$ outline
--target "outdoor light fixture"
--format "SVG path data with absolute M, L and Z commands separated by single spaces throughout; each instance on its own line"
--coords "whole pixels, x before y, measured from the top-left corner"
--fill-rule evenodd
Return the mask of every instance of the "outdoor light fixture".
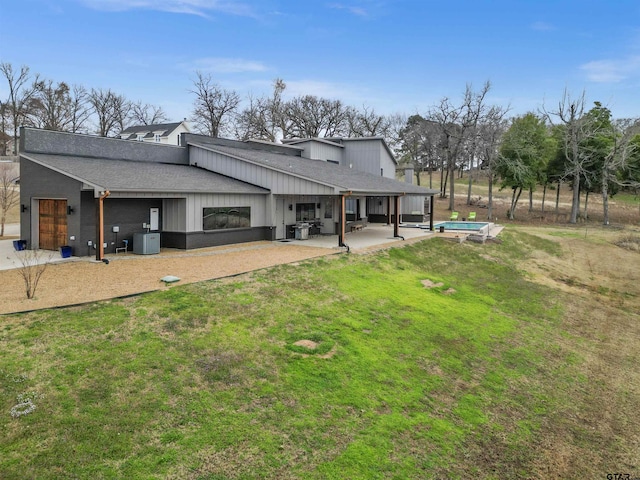
M 316 203 L 318 204 L 316 205 L 319 210 L 321 208 L 321 204 L 320 203 Z
M 293 209 L 293 205 L 291 204 L 288 205 L 289 210 L 292 210 Z
M 23 212 L 23 213 L 28 211 L 28 206 L 23 204 L 21 206 L 21 212 Z
M 74 208 L 70 206 L 67 206 L 67 214 L 70 215 L 73 213 L 74 213 Z

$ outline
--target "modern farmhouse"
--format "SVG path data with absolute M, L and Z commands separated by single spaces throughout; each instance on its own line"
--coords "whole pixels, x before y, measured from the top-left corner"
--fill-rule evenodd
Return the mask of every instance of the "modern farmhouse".
M 244 142 L 183 133 L 178 146 L 24 128 L 21 132 L 21 237 L 27 241 L 27 247 L 54 250 L 66 245 L 77 256 L 104 254 L 134 243 L 134 236 L 156 232 L 162 247 L 187 249 L 260 240 L 279 240 L 293 237 L 300 222 L 305 222 L 312 233 L 338 235 L 338 245 L 343 245 L 345 232 L 366 227 L 368 221 L 394 224 L 396 236 L 400 221 L 424 221 L 424 203 L 430 205 L 428 215 L 432 223 L 432 196 L 438 192 L 415 185 L 395 179 L 396 160 L 382 138 L 342 139 L 301 139 L 280 144 L 257 141 Z

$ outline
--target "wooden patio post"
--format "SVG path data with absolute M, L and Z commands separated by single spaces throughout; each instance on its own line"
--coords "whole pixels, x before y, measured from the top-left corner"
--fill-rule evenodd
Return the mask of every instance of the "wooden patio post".
M 338 240 L 339 242 L 339 246 L 342 246 L 344 244 L 344 240 L 346 227 L 346 195 L 341 195 L 340 217 L 339 236 Z
M 110 195 L 110 193 L 107 189 L 98 199 L 97 204 L 97 226 L 96 224 L 97 231 L 96 233 L 98 246 L 96 244 L 96 261 L 102 261 L 104 257 L 104 223 L 103 202 L 106 197 Z
M 391 223 L 391 197 L 389 196 L 387 196 L 387 225 L 390 225 Z

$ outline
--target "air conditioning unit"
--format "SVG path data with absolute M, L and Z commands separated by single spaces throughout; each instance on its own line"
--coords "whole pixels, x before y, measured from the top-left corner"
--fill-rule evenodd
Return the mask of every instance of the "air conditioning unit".
M 160 233 L 135 233 L 133 240 L 133 253 L 146 255 L 147 254 L 156 254 L 160 253 Z

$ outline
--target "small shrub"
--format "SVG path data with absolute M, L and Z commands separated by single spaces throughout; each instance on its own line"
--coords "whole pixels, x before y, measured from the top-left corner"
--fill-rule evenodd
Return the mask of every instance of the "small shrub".
M 623 237 L 616 241 L 615 244 L 620 247 L 628 250 L 640 253 L 640 236 L 636 236 L 631 234 Z
M 33 299 L 39 282 L 42 276 L 51 260 L 54 253 L 36 249 L 37 250 L 26 250 L 16 253 L 21 265 L 19 268 L 19 272 L 24 281 L 27 299 Z

